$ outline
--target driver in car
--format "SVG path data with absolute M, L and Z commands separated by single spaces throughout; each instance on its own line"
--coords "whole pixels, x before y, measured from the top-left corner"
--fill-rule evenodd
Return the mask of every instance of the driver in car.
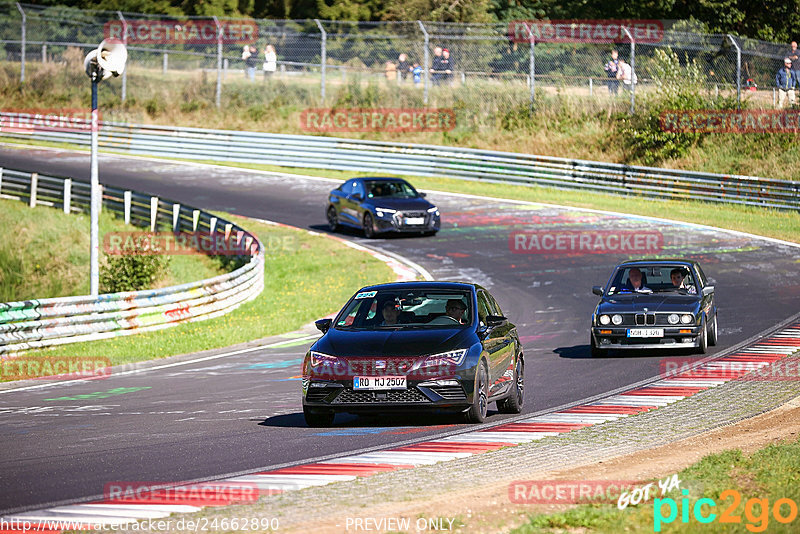
M 645 292 L 650 292 L 651 290 L 643 285 L 643 274 L 639 268 L 634 267 L 629 271 L 628 278 L 628 282 L 622 291 Z
M 397 325 L 400 311 L 394 300 L 387 300 L 383 305 L 382 310 L 382 314 L 384 319 L 380 326 L 390 326 Z
M 446 304 L 446 314 L 435 318 L 427 324 L 442 325 L 451 325 L 457 323 L 462 324 L 463 320 L 463 316 L 467 308 L 461 299 L 449 299 Z

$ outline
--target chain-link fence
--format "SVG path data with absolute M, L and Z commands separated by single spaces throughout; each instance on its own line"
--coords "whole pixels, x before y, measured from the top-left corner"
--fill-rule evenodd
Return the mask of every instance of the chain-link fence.
M 65 84 L 83 87 L 81 66 L 84 55 L 106 37 L 118 37 L 127 43 L 129 58 L 122 84 L 105 84 L 115 98 L 143 103 L 146 109 L 174 106 L 189 110 L 207 106 L 240 105 L 269 93 L 271 98 L 311 107 L 446 107 L 483 116 L 533 109 L 537 100 L 547 101 L 548 94 L 582 106 L 603 108 L 614 102 L 635 110 L 635 96 L 645 94 L 658 84 L 658 51 L 674 52 L 682 66 L 695 62 L 709 92 L 750 99 L 752 107 L 769 108 L 775 106 L 775 75 L 790 47 L 766 42 L 721 35 L 666 31 L 657 42 L 637 42 L 629 33 L 612 42 L 543 42 L 515 38 L 505 24 L 463 24 L 420 22 L 339 22 L 312 20 L 267 20 L 178 17 L 39 6 L 2 2 L 0 8 L 0 85 L 20 81 L 45 91 L 51 73 L 66 68 L 76 72 Z M 612 49 L 618 49 L 619 58 L 631 64 L 632 84 L 618 80 L 608 68 Z M 181 87 L 177 103 L 175 95 L 165 96 L 164 88 Z

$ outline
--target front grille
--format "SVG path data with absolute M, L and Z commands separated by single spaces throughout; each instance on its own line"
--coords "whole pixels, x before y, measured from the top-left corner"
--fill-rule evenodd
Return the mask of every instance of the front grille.
M 650 313 L 646 314 L 642 313 L 635 314 L 635 325 L 656 325 L 656 318 L 655 314 Z
M 306 400 L 310 402 L 323 402 L 326 397 L 333 391 L 327 388 L 309 388 L 308 392 L 306 396 Z
M 404 403 L 426 403 L 431 401 L 416 389 L 380 391 L 357 391 L 350 389 L 345 389 L 333 399 L 333 404 L 381 404 Z
M 440 386 L 430 387 L 431 390 L 445 399 L 450 400 L 466 400 L 466 396 L 463 389 L 460 385 L 457 386 Z

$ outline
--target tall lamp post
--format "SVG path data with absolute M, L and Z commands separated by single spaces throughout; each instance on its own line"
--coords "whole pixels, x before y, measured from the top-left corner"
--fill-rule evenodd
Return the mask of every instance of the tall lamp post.
M 99 126 L 98 113 L 98 84 L 103 80 L 120 75 L 124 70 L 127 59 L 127 50 L 124 44 L 118 40 L 108 39 L 101 42 L 96 50 L 92 50 L 86 57 L 84 63 L 84 70 L 91 80 L 91 98 L 92 102 L 91 127 L 91 165 L 90 170 L 91 204 L 90 257 L 90 292 L 93 297 L 97 297 L 99 293 L 99 214 L 101 206 L 101 192 L 99 184 L 97 159 Z

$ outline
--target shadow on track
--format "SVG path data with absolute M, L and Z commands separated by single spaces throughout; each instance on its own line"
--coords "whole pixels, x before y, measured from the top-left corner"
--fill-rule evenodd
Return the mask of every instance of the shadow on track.
M 421 431 L 425 431 L 435 427 L 454 427 L 460 424 L 460 415 L 449 413 L 420 413 L 366 414 L 356 415 L 344 413 L 338 413 L 331 428 L 359 430 L 363 429 L 365 433 L 374 433 L 373 430 L 390 429 L 405 430 L 397 433 L 413 433 L 417 427 Z M 257 425 L 268 427 L 299 428 L 307 427 L 303 414 L 299 412 L 297 413 L 279 415 L 260 421 Z M 492 415 L 497 412 L 490 411 L 488 415 Z

